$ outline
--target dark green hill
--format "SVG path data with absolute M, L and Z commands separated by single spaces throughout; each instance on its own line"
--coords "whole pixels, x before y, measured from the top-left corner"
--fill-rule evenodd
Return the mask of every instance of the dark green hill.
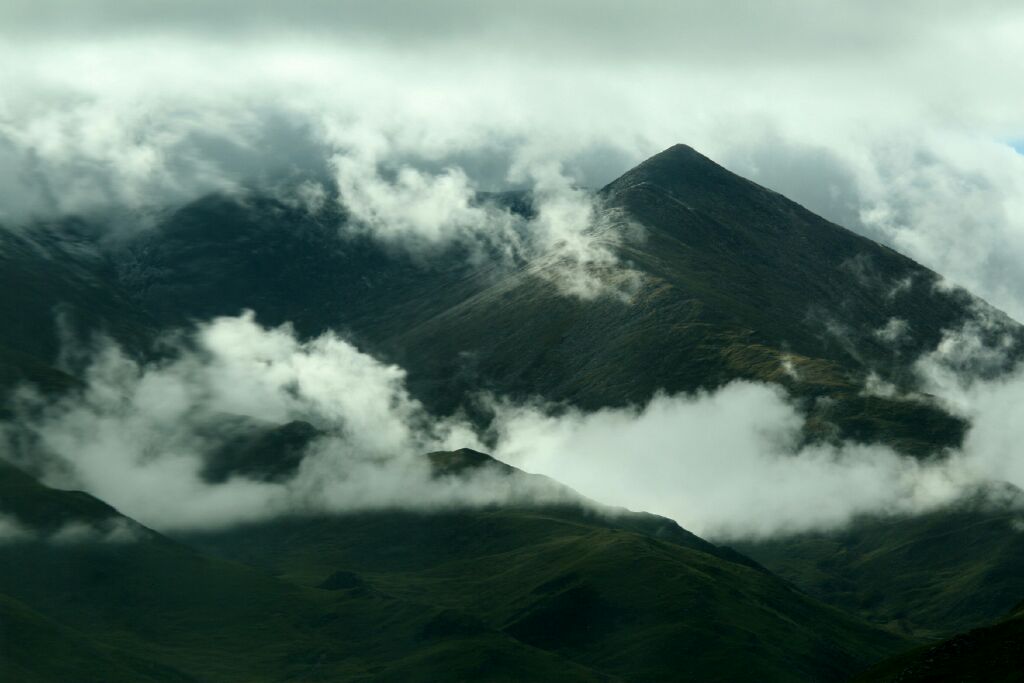
M 827 610 L 735 552 L 714 546 L 657 516 L 573 506 L 543 506 L 441 511 L 429 514 L 394 511 L 286 520 L 187 538 L 207 551 L 260 567 L 296 584 L 358 594 L 378 592 L 413 601 L 429 600 L 443 615 L 429 628 L 433 638 L 482 628 L 505 633 L 524 643 L 571 660 L 589 668 L 629 680 L 843 680 L 855 662 L 901 646 L 901 641 L 865 627 L 839 611 Z M 490 464 L 489 457 L 470 451 L 431 454 L 435 467 L 447 473 Z M 509 476 L 522 476 L 506 466 Z
M 0 473 L 0 506 L 36 535 L 0 544 L 0 606 L 5 632 L 0 662 L 23 680 L 60 681 L 85 659 L 82 681 L 109 664 L 108 680 L 196 681 L 365 680 L 732 680 L 753 674 L 758 680 L 837 680 L 910 644 L 810 598 L 740 556 L 697 539 L 669 521 L 644 514 L 619 518 L 577 508 L 509 508 L 420 513 L 384 512 L 311 519 L 294 519 L 197 538 L 204 548 L 240 558 L 252 566 L 210 557 L 130 522 L 86 494 L 51 490 L 6 465 Z M 61 534 L 71 522 L 102 531 L 116 520 L 138 531 L 131 539 Z
M 875 518 L 861 519 L 840 531 L 740 544 L 741 550 L 818 598 L 897 631 L 921 636 L 944 637 L 992 622 L 1024 598 L 1024 534 L 1019 530 L 1024 520 L 1020 505 L 1020 492 L 1001 491 L 1003 503 L 993 502 L 989 496 L 979 496 L 949 507 L 913 517 Z
M 86 494 L 46 488 L 5 464 L 0 467 L 0 512 L 18 519 L 27 531 L 23 537 L 0 541 L 0 671 L 20 681 L 147 681 L 434 680 L 445 671 L 462 680 L 566 679 L 584 681 L 609 680 L 604 676 L 491 629 L 452 633 L 443 641 L 424 639 L 440 613 L 431 603 L 412 602 L 376 592 L 358 594 L 302 587 L 235 563 L 211 558 L 125 519 L 110 507 Z M 127 525 L 137 532 L 130 537 L 113 537 L 108 533 Z
M 956 636 L 937 645 L 927 646 L 893 658 L 873 667 L 855 679 L 864 683 L 940 683 L 944 681 L 956 681 L 964 683 L 1014 683 L 1024 679 L 1024 603 L 1007 618 L 993 625 L 980 628 Z
M 173 676 L 165 678 L 153 677 L 146 672 L 152 667 L 145 665 L 137 668 L 131 657 L 112 652 L 90 640 L 87 636 L 45 618 L 17 601 L 0 595 L 0 676 L 3 680 L 30 683 L 52 683 L 56 681 L 74 681 L 84 683 L 149 683 L 161 680 L 174 680 Z

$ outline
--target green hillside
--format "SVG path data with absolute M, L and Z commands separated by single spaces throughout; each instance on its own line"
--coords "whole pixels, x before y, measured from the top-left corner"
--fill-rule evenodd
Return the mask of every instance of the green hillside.
M 168 681 L 425 680 L 454 677 L 461 680 L 730 680 L 753 673 L 762 681 L 837 680 L 907 646 L 908 642 L 817 602 L 733 552 L 710 545 L 667 520 L 647 515 L 609 516 L 574 507 L 465 510 L 430 514 L 385 512 L 312 519 L 300 518 L 189 539 L 219 560 L 140 527 L 131 539 L 84 537 L 60 539 L 59 530 L 74 521 L 100 531 L 113 520 L 131 524 L 112 509 L 85 494 L 49 489 L 7 466 L 0 479 L 1 511 L 22 521 L 36 536 L 0 544 L 0 591 L 5 627 L 3 665 L 26 680 L 60 681 L 85 658 L 97 672 L 109 663 L 111 679 Z
M 953 680 L 965 683 L 1010 683 L 1021 680 L 1024 669 L 1024 603 L 1010 615 L 997 623 L 957 635 L 936 645 L 926 646 L 895 657 L 871 668 L 854 679 L 859 682 L 888 683 L 936 683 Z
M 900 632 L 920 636 L 943 637 L 990 623 L 1021 601 L 1024 592 L 1024 536 L 1019 532 L 1022 516 L 1018 490 L 1015 496 L 1002 495 L 1002 505 L 982 496 L 946 508 L 912 517 L 862 519 L 840 531 L 740 544 L 741 550 L 817 598 Z

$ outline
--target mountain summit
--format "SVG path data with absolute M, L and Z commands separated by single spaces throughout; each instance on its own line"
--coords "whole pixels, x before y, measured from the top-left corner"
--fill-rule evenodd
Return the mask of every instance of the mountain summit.
M 59 385 L 71 380 L 45 370 L 57 357 L 58 337 L 53 315 L 59 310 L 64 328 L 103 329 L 134 349 L 163 329 L 252 308 L 263 324 L 292 323 L 303 336 L 341 328 L 364 347 L 407 368 L 413 392 L 437 412 L 460 409 L 479 390 L 572 403 L 586 409 L 643 402 L 659 391 L 673 393 L 716 387 L 738 378 L 782 383 L 810 406 L 809 438 L 839 437 L 886 443 L 921 456 L 959 443 L 965 424 L 924 401 L 902 402 L 864 394 L 866 378 L 875 376 L 909 390 L 915 381 L 908 362 L 977 315 L 982 303 L 964 291 L 939 286 L 940 276 L 890 249 L 825 220 L 779 194 L 739 177 L 686 145 L 675 145 L 627 172 L 595 195 L 603 210 L 635 227 L 612 246 L 621 265 L 640 277 L 629 302 L 612 297 L 583 301 L 562 294 L 530 264 L 520 269 L 480 268 L 450 254 L 431 259 L 406 257 L 363 236 L 338 239 L 337 230 L 346 231 L 344 213 L 315 217 L 268 196 L 205 198 L 167 214 L 157 226 L 108 250 L 75 242 L 62 245 L 52 229 L 42 238 L 4 232 L 6 265 L 0 272 L 0 287 L 9 292 L 34 291 L 34 298 L 7 297 L 3 313 L 22 324 L 0 339 L 0 379 L 34 377 Z M 1020 340 L 1020 328 L 1006 319 L 1006 332 Z M 31 273 L 46 273 L 45 287 L 35 285 Z

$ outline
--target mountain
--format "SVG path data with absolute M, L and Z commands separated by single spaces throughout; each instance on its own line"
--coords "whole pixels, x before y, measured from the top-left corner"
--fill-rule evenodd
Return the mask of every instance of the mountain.
M 0 468 L 0 512 L 18 521 L 13 537 L 0 540 L 0 595 L 5 673 L 19 680 L 61 680 L 78 668 L 85 680 L 429 680 L 441 670 L 456 678 L 620 680 L 838 680 L 909 647 L 991 622 L 1021 599 L 1021 552 L 1009 510 L 963 505 L 914 519 L 860 519 L 848 530 L 721 548 L 651 514 L 596 514 L 587 506 L 508 506 L 426 512 L 378 511 L 331 517 L 291 517 L 222 532 L 171 537 L 143 527 L 87 494 L 49 489 L 11 467 Z M 137 231 L 113 231 L 96 219 L 68 219 L 0 231 L 0 377 L 0 393 L 26 383 L 53 394 L 75 390 L 95 334 L 111 337 L 137 358 L 161 359 L 160 336 L 198 321 L 251 309 L 263 325 L 291 323 L 302 338 L 335 330 L 367 352 L 407 369 L 410 391 L 438 416 L 463 409 L 483 426 L 489 417 L 475 401 L 480 392 L 569 404 L 587 410 L 641 403 L 655 395 L 718 387 L 737 379 L 779 383 L 807 416 L 805 440 L 884 443 L 913 458 L 935 458 L 960 443 L 968 425 L 928 396 L 903 399 L 871 391 L 872 381 L 916 391 L 912 361 L 952 330 L 980 318 L 1012 341 L 1009 363 L 1024 349 L 1021 326 L 912 260 L 813 214 L 680 144 L 650 159 L 592 195 L 612 231 L 599 239 L 637 279 L 631 295 L 581 299 L 562 292 L 544 270 L 551 262 L 482 260 L 460 244 L 415 254 L 385 245 L 353 227 L 339 207 L 312 215 L 268 194 L 214 195 L 150 216 Z M 300 420 L 278 425 L 235 414 L 209 427 L 226 437 L 202 474 L 210 483 L 240 476 L 276 481 L 291 476 L 318 427 Z M 463 451 L 428 455 L 436 471 L 454 476 L 478 466 L 497 467 L 486 455 Z M 529 217 L 532 197 L 512 193 L 479 197 Z
M 0 511 L 26 528 L 23 537 L 0 543 L 0 606 L 4 627 L 0 648 L 0 671 L 19 680 L 62 681 L 73 671 L 76 680 L 196 681 L 361 680 L 644 680 L 674 678 L 727 681 L 753 672 L 761 680 L 839 679 L 911 643 L 809 598 L 737 553 L 715 547 L 662 518 L 621 512 L 621 518 L 575 506 L 473 509 L 429 514 L 397 511 L 283 520 L 185 539 L 205 553 L 143 528 L 87 494 L 49 489 L 7 465 L 0 467 Z M 480 453 L 434 453 L 438 466 L 479 467 L 492 462 Z
M 920 637 L 945 637 L 990 623 L 1020 601 L 1024 593 L 1024 542 L 1021 492 L 1007 485 L 995 501 L 991 494 L 979 493 L 944 508 L 915 516 L 865 517 L 846 529 L 738 544 L 739 549 L 817 598 L 899 632 Z
M 893 658 L 873 667 L 855 679 L 856 681 L 918 683 L 954 680 L 966 683 L 1010 683 L 1020 680 L 1024 665 L 1024 604 L 1021 604 L 1007 617 L 997 623 L 961 634 L 935 645 L 923 647 Z
M 515 397 L 537 396 L 589 409 L 643 402 L 659 391 L 677 392 L 716 387 L 738 378 L 782 383 L 805 405 L 809 439 L 841 438 L 884 443 L 920 457 L 960 443 L 966 424 L 923 398 L 910 401 L 864 392 L 871 374 L 907 390 L 914 387 L 909 362 L 938 342 L 943 332 L 976 318 L 984 304 L 960 289 L 939 286 L 939 276 L 891 250 L 822 219 L 783 197 L 733 174 L 688 147 L 677 145 L 636 167 L 596 194 L 605 215 L 643 228 L 625 231 L 611 246 L 623 264 L 642 276 L 631 302 L 608 296 L 585 301 L 564 295 L 530 263 L 512 266 L 469 259 L 459 245 L 415 257 L 347 229 L 345 212 L 332 209 L 314 217 L 269 196 L 211 196 L 151 219 L 156 225 L 107 242 L 89 237 L 99 230 L 73 223 L 25 232 L 39 237 L 6 236 L 3 286 L 33 297 L 8 299 L 3 315 L 23 322 L 0 343 L 44 368 L 54 366 L 60 341 L 54 310 L 66 328 L 101 330 L 143 354 L 158 331 L 251 308 L 265 325 L 291 322 L 304 337 L 338 329 L 366 349 L 406 367 L 413 392 L 438 413 L 468 407 L 481 389 Z M 500 201 L 529 214 L 529 198 L 511 194 Z M 8 361 L 7 375 L 46 374 Z M 1020 327 L 1004 317 L 1004 331 L 1020 341 Z

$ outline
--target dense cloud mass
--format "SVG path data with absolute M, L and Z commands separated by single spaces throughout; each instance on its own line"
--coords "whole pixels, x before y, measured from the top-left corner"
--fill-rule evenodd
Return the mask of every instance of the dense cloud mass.
M 1024 390 L 1024 371 L 998 381 L 964 384 L 957 373 L 965 354 L 994 351 L 973 341 L 975 330 L 952 331 L 936 351 L 918 363 L 928 387 L 975 422 L 963 451 L 924 464 L 877 445 L 799 446 L 803 418 L 779 387 L 738 381 L 716 391 L 688 396 L 658 396 L 643 406 L 585 413 L 486 397 L 497 416 L 485 435 L 464 419 L 432 417 L 406 390 L 404 371 L 373 359 L 333 333 L 302 343 L 287 326 L 266 330 L 247 315 L 203 323 L 189 339 L 178 338 L 173 359 L 141 366 L 109 342 L 99 346 L 82 391 L 52 404 L 23 393 L 20 420 L 5 428 L 7 453 L 43 471 L 46 482 L 60 487 L 85 489 L 145 524 L 161 530 L 215 528 L 293 513 L 334 512 L 387 508 L 424 509 L 504 503 L 536 504 L 576 500 L 575 494 L 541 477 L 508 476 L 491 467 L 461 477 L 434 475 L 424 454 L 432 450 L 473 447 L 490 438 L 497 458 L 530 472 L 546 475 L 601 503 L 664 514 L 695 532 L 719 539 L 759 537 L 841 526 L 858 514 L 915 513 L 945 504 L 994 480 L 1024 486 L 1024 472 L 1015 451 L 1016 435 L 1008 415 Z M 302 419 L 319 430 L 293 474 L 272 480 L 239 470 L 220 481 L 204 476 L 210 457 L 229 441 L 240 418 L 270 427 Z M 3 518 L 0 533 L 10 540 L 25 531 L 15 521 Z
M 832 218 L 902 250 L 1018 317 L 1024 316 L 1024 278 L 1016 266 L 1024 255 L 1024 158 L 1013 145 L 1024 137 L 1022 80 L 1024 11 L 1010 3 L 791 1 L 769 6 L 736 1 L 503 3 L 448 0 L 439 3 L 387 2 L 115 2 L 111 0 L 15 0 L 0 7 L 0 221 L 18 224 L 31 215 L 180 202 L 204 192 L 291 179 L 305 201 L 323 202 L 322 183 L 342 191 L 341 202 L 385 235 L 425 244 L 459 234 L 479 219 L 465 200 L 469 190 L 544 186 L 544 170 L 555 165 L 572 186 L 600 186 L 639 160 L 680 141 Z
M 963 492 L 969 480 L 948 463 L 927 466 L 880 446 L 849 445 L 796 448 L 803 419 L 779 389 L 764 385 L 738 382 L 710 394 L 691 396 L 659 396 L 641 408 L 552 417 L 539 408 L 510 408 L 504 413 L 503 438 L 496 455 L 528 470 L 542 472 L 607 503 L 669 516 L 696 533 L 713 538 L 757 537 L 841 527 L 857 514 L 915 513 L 951 501 Z
M 45 482 L 63 488 L 82 488 L 146 524 L 161 529 L 218 527 L 295 512 L 362 510 L 388 507 L 427 508 L 512 501 L 557 501 L 567 494 L 559 487 L 485 468 L 463 480 L 434 476 L 423 454 L 433 450 L 478 445 L 475 435 L 461 420 L 434 420 L 405 389 L 402 369 L 381 363 L 332 334 L 301 343 L 288 327 L 262 329 L 249 314 L 234 318 L 220 318 L 199 327 L 189 344 L 181 341 L 171 361 L 141 366 L 110 342 L 101 344 L 85 375 L 87 388 L 52 404 L 29 392 L 20 397 L 21 420 L 7 427 L 6 451 L 18 462 L 43 473 Z M 320 433 L 307 448 L 297 473 L 282 483 L 237 473 L 221 483 L 204 476 L 210 457 L 245 425 L 276 426 L 295 420 L 309 421 Z

